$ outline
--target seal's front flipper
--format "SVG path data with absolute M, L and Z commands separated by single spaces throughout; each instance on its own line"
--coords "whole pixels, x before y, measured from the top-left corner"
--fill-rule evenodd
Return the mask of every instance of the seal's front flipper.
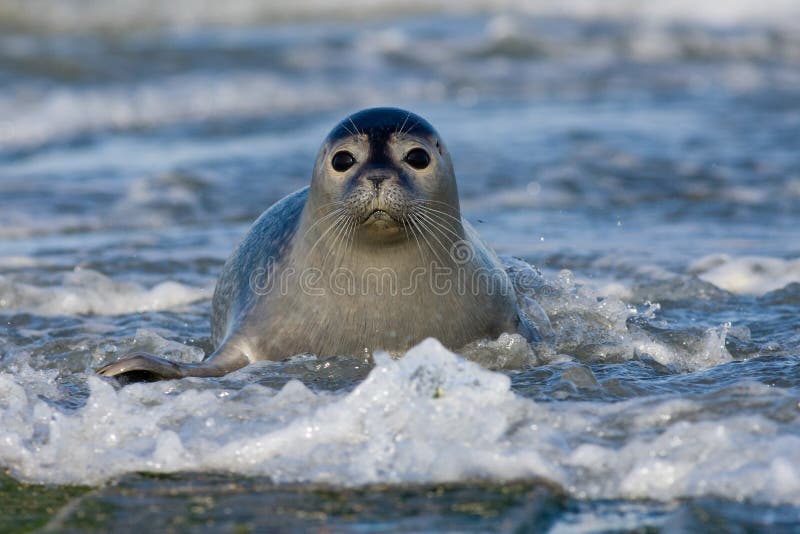
M 160 380 L 181 378 L 187 375 L 182 368 L 183 364 L 173 362 L 145 353 L 132 353 L 120 360 L 105 366 L 97 370 L 98 374 L 110 377 L 116 377 L 123 385 L 132 382 L 150 382 Z
M 223 346 L 201 363 L 177 363 L 145 353 L 133 353 L 96 371 L 100 375 L 117 378 L 122 385 L 134 382 L 147 382 L 188 377 L 219 377 L 245 366 L 249 363 L 249 359 L 237 351 L 232 351 L 227 347 Z

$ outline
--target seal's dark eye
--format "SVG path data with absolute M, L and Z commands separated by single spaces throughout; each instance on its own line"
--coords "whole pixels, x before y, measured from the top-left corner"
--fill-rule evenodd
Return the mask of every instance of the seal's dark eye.
M 420 148 L 414 148 L 407 153 L 404 159 L 406 163 L 417 169 L 424 169 L 429 165 L 430 161 L 430 157 L 426 151 Z
M 350 153 L 346 151 L 338 151 L 333 157 L 331 162 L 333 169 L 339 172 L 343 172 L 347 170 L 351 167 L 356 163 L 354 156 Z

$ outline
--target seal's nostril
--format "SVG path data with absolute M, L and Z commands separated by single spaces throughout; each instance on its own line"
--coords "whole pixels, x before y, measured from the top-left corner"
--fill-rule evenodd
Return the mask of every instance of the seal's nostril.
M 372 182 L 376 189 L 380 187 L 380 184 L 388 178 L 388 176 L 384 175 L 371 175 L 373 176 L 368 176 L 367 179 L 368 180 Z

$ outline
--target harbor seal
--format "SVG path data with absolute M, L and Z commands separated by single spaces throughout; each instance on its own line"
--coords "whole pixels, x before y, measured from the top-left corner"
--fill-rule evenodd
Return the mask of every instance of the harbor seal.
M 220 376 L 259 360 L 278 360 L 302 353 L 312 353 L 322 357 L 384 350 L 399 354 L 427 337 L 435 337 L 454 351 L 477 339 L 499 336 L 503 332 L 520 332 L 530 341 L 540 340 L 535 327 L 520 310 L 511 280 L 495 254 L 461 216 L 456 180 L 450 156 L 440 136 L 426 120 L 410 112 L 393 108 L 373 108 L 354 113 L 334 127 L 318 152 L 310 185 L 278 201 L 258 218 L 223 267 L 212 300 L 212 341 L 217 349 L 199 364 L 176 363 L 145 353 L 131 354 L 96 371 L 101 375 L 143 380 Z

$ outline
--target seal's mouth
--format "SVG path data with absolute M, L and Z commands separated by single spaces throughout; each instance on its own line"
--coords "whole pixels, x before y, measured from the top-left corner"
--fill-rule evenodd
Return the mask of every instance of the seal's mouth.
M 389 213 L 381 209 L 375 209 L 368 214 L 362 219 L 362 223 L 375 222 L 379 221 L 392 222 L 397 222 Z
M 369 211 L 366 215 L 362 217 L 360 227 L 363 231 L 362 235 L 367 238 L 377 240 L 381 242 L 392 242 L 401 238 L 403 234 L 402 230 L 404 225 L 401 218 L 395 216 L 384 209 L 377 208 Z

